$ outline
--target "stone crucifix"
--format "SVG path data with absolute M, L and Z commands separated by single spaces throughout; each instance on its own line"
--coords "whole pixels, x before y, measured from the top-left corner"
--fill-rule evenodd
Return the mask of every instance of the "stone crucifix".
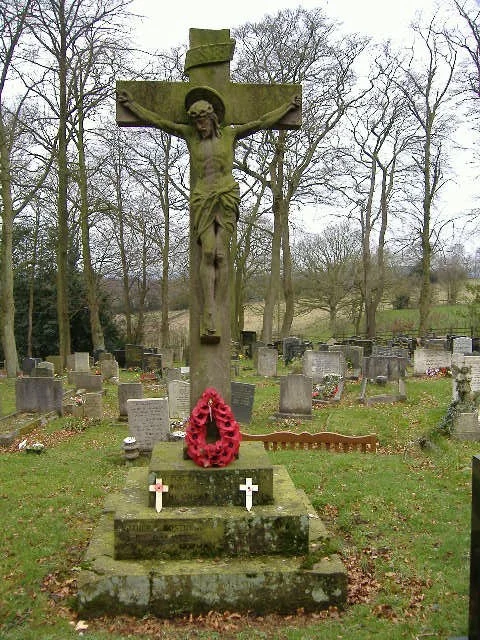
M 230 312 L 230 246 L 238 217 L 240 196 L 239 187 L 232 175 L 235 143 L 239 139 L 261 129 L 299 129 L 301 122 L 301 86 L 292 84 L 277 85 L 237 84 L 230 81 L 230 66 L 235 44 L 228 29 L 218 30 L 190 29 L 190 48 L 186 55 L 185 69 L 190 82 L 117 81 L 117 123 L 121 126 L 153 126 L 185 140 L 190 154 L 190 340 L 191 408 L 207 387 L 215 387 L 228 403 L 230 399 L 230 351 L 231 347 Z

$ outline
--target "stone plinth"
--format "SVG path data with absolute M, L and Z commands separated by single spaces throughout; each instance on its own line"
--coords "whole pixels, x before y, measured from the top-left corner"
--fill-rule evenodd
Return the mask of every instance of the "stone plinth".
M 169 486 L 169 491 L 163 497 L 164 505 L 169 507 L 202 505 L 203 506 L 243 506 L 245 502 L 245 494 L 239 491 L 239 486 L 248 476 L 260 487 L 254 495 L 254 504 L 271 504 L 273 500 L 273 467 L 262 445 L 254 442 L 246 442 L 241 444 L 239 457 L 225 468 L 201 468 L 190 459 L 183 459 L 181 442 L 163 442 L 157 444 L 153 450 L 149 467 L 150 473 L 162 479 L 163 483 Z M 154 505 L 153 493 L 150 498 L 150 505 Z
M 144 498 L 147 475 L 146 469 L 130 469 L 126 490 L 117 504 L 114 517 L 115 549 L 115 559 L 163 559 L 213 557 L 221 555 L 236 556 L 250 556 L 272 554 L 299 555 L 308 553 L 309 536 L 309 504 L 304 494 L 297 492 L 285 469 L 278 467 L 275 471 L 275 503 L 270 505 L 258 505 L 255 493 L 253 510 L 247 513 L 235 506 L 227 506 L 220 510 L 215 506 L 204 506 L 200 499 L 194 507 L 180 509 L 167 507 L 169 494 L 174 488 L 173 483 L 168 483 L 169 491 L 163 495 L 163 508 L 160 514 L 148 507 Z M 240 478 L 233 489 L 239 498 L 238 502 L 245 504 L 245 494 L 239 490 Z M 254 480 L 261 489 L 261 482 L 256 476 Z M 213 478 L 208 470 L 203 470 L 208 477 Z M 212 492 L 219 491 L 217 485 Z M 166 484 L 163 474 L 162 481 Z

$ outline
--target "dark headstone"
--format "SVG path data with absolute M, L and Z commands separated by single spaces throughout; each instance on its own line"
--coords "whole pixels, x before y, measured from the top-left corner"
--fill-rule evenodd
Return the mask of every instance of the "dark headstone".
M 115 360 L 118 362 L 120 368 L 125 368 L 126 364 L 126 354 L 124 349 L 120 349 L 122 350 L 115 350 L 114 353 Z
M 254 399 L 255 391 L 255 385 L 251 384 L 235 382 L 231 381 L 231 408 L 237 422 L 244 424 L 249 424 L 251 421 Z
M 146 352 L 143 355 L 143 371 L 153 371 L 158 372 L 162 375 L 162 355 L 160 354 Z
M 142 369 L 143 361 L 144 347 L 140 345 L 127 344 L 125 347 L 125 364 L 126 368 L 138 368 Z
M 257 333 L 254 331 L 250 331 L 246 330 L 240 332 L 240 345 L 243 352 L 247 357 L 252 358 L 253 356 L 253 346 L 257 340 Z
M 26 375 L 30 375 L 33 369 L 41 362 L 41 358 L 35 358 L 25 357 L 22 361 L 22 372 Z
M 16 383 L 16 410 L 27 412 L 46 412 L 55 411 L 61 415 L 63 410 L 63 390 L 62 381 L 51 377 L 17 378 Z

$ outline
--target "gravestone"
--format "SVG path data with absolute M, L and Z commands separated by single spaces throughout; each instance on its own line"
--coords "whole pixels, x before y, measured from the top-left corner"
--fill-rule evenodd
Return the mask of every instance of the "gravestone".
M 313 383 L 321 382 L 326 375 L 337 375 L 343 378 L 346 372 L 346 363 L 344 354 L 337 351 L 329 351 L 325 352 L 308 350 L 304 352 L 303 361 L 303 375 L 313 378 Z
M 162 373 L 162 354 L 147 353 L 143 353 L 143 371 L 147 372 L 152 371 L 158 372 L 161 377 Z
M 125 347 L 125 365 L 127 369 L 134 368 L 142 369 L 143 365 L 143 361 L 144 347 L 140 345 L 126 344 Z
M 407 358 L 403 357 L 380 355 L 372 355 L 372 356 L 364 358 L 363 367 L 363 373 L 364 377 L 370 380 L 374 380 L 378 377 L 385 377 L 389 381 L 395 381 L 405 377 L 406 374 Z
M 114 379 L 118 380 L 119 376 L 119 366 L 117 362 L 113 359 L 106 359 L 100 360 L 100 370 L 102 379 L 108 381 Z
M 24 375 L 28 375 L 30 376 L 34 368 L 38 366 L 38 364 L 42 361 L 41 358 L 35 358 L 25 357 L 22 361 L 22 371 Z
M 119 413 L 120 419 L 125 419 L 128 417 L 127 404 L 127 400 L 132 399 L 143 399 L 143 385 L 140 383 L 127 382 L 129 383 L 120 383 L 118 387 L 118 395 Z
M 257 341 L 257 332 L 249 330 L 244 330 L 240 332 L 240 345 L 242 352 L 246 357 L 251 358 L 253 357 L 253 346 Z
M 44 359 L 48 362 L 52 363 L 54 368 L 54 374 L 61 374 L 63 371 L 62 357 L 59 355 L 49 355 Z
M 339 351 L 343 353 L 346 361 L 350 362 L 353 372 L 354 377 L 361 375 L 363 363 L 364 352 L 362 347 L 346 344 L 336 344 L 332 345 L 326 345 L 328 351 Z
M 31 377 L 54 377 L 54 364 L 50 362 L 45 361 L 41 361 L 32 371 Z
M 124 369 L 126 365 L 126 356 L 125 349 L 121 349 L 119 350 L 115 350 L 114 353 L 114 357 L 115 359 L 118 363 L 120 368 Z
M 167 386 L 171 381 L 176 380 L 181 380 L 181 369 L 178 367 L 171 367 L 173 368 L 168 368 L 166 374 Z
M 62 416 L 63 409 L 63 386 L 61 380 L 57 380 L 52 377 L 33 377 L 29 378 L 16 378 L 16 410 L 23 412 L 46 412 L 55 411 Z
M 294 336 L 291 336 L 283 339 L 283 357 L 285 365 L 288 365 L 293 359 L 302 357 L 307 349 L 310 349 L 312 346 L 310 342 L 306 341 Z
M 448 351 L 444 349 L 437 349 L 417 348 L 414 352 L 414 375 L 425 375 L 428 369 L 433 369 L 450 368 L 452 364 L 452 354 Z
M 84 417 L 92 419 L 101 420 L 103 417 L 103 394 L 98 392 L 87 392 L 84 397 Z
M 169 414 L 171 419 L 185 419 L 189 417 L 190 413 L 190 383 L 182 380 L 173 380 L 168 383 L 168 392 Z
M 151 452 L 156 442 L 167 441 L 170 429 L 168 398 L 144 398 L 142 399 L 128 399 L 127 404 L 128 422 L 130 435 L 135 437 L 140 451 L 145 452 Z
M 452 343 L 452 353 L 457 354 L 457 353 L 464 354 L 472 354 L 472 338 L 468 337 L 461 336 L 453 338 Z
M 90 357 L 88 352 L 75 352 L 73 355 L 73 370 L 76 372 L 90 372 Z
M 103 363 L 101 362 L 108 361 L 113 361 L 115 356 L 111 353 L 106 351 L 100 351 L 98 354 L 98 362 Z
M 365 357 L 372 355 L 374 343 L 372 339 L 364 339 L 353 337 L 344 341 L 345 344 L 350 344 L 355 346 L 359 346 L 363 348 L 364 356 Z
M 237 422 L 241 424 L 250 424 L 252 415 L 255 392 L 255 385 L 251 384 L 231 381 L 231 408 Z
M 458 353 L 452 353 L 452 369 L 456 366 L 457 368 L 466 367 L 470 367 L 470 377 L 471 375 L 470 389 L 473 394 L 478 394 L 480 391 L 480 355 L 466 355 Z M 455 376 L 452 376 L 452 400 L 457 400 L 458 396 Z
M 75 389 L 83 389 L 88 392 L 95 392 L 102 391 L 103 388 L 102 383 L 102 376 L 82 371 L 70 371 L 68 374 L 68 379 L 69 383 L 74 385 Z
M 277 350 L 267 347 L 261 347 L 257 349 L 257 375 L 267 377 L 276 377 L 277 375 L 278 354 Z
M 305 419 L 311 419 L 312 415 L 312 392 L 313 378 L 302 374 L 288 374 L 290 375 L 280 377 L 280 394 L 279 411 L 276 415 L 282 418 L 297 417 Z

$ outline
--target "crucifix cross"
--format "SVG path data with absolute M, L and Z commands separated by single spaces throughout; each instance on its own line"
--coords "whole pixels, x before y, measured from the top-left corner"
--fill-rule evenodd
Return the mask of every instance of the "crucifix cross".
M 258 492 L 258 485 L 252 484 L 252 478 L 246 478 L 246 483 L 239 486 L 240 491 L 245 491 L 245 505 L 247 510 L 251 512 L 252 504 L 253 492 Z
M 160 479 L 156 478 L 154 484 L 149 485 L 149 492 L 155 492 L 155 507 L 158 514 L 162 510 L 163 506 L 163 493 L 167 493 L 169 489 L 168 485 L 163 485 L 161 477 Z
M 301 86 L 296 84 L 241 84 L 230 81 L 230 66 L 235 44 L 228 29 L 218 30 L 190 29 L 190 48 L 186 55 L 185 68 L 189 82 L 147 81 L 117 81 L 117 122 L 119 126 L 152 126 L 186 141 L 190 158 L 190 322 L 191 404 L 192 408 L 207 386 L 215 387 L 228 403 L 230 396 L 230 346 L 231 342 L 230 311 L 230 247 L 239 214 L 240 189 L 233 176 L 234 151 L 237 140 L 261 129 L 298 129 L 301 124 Z

